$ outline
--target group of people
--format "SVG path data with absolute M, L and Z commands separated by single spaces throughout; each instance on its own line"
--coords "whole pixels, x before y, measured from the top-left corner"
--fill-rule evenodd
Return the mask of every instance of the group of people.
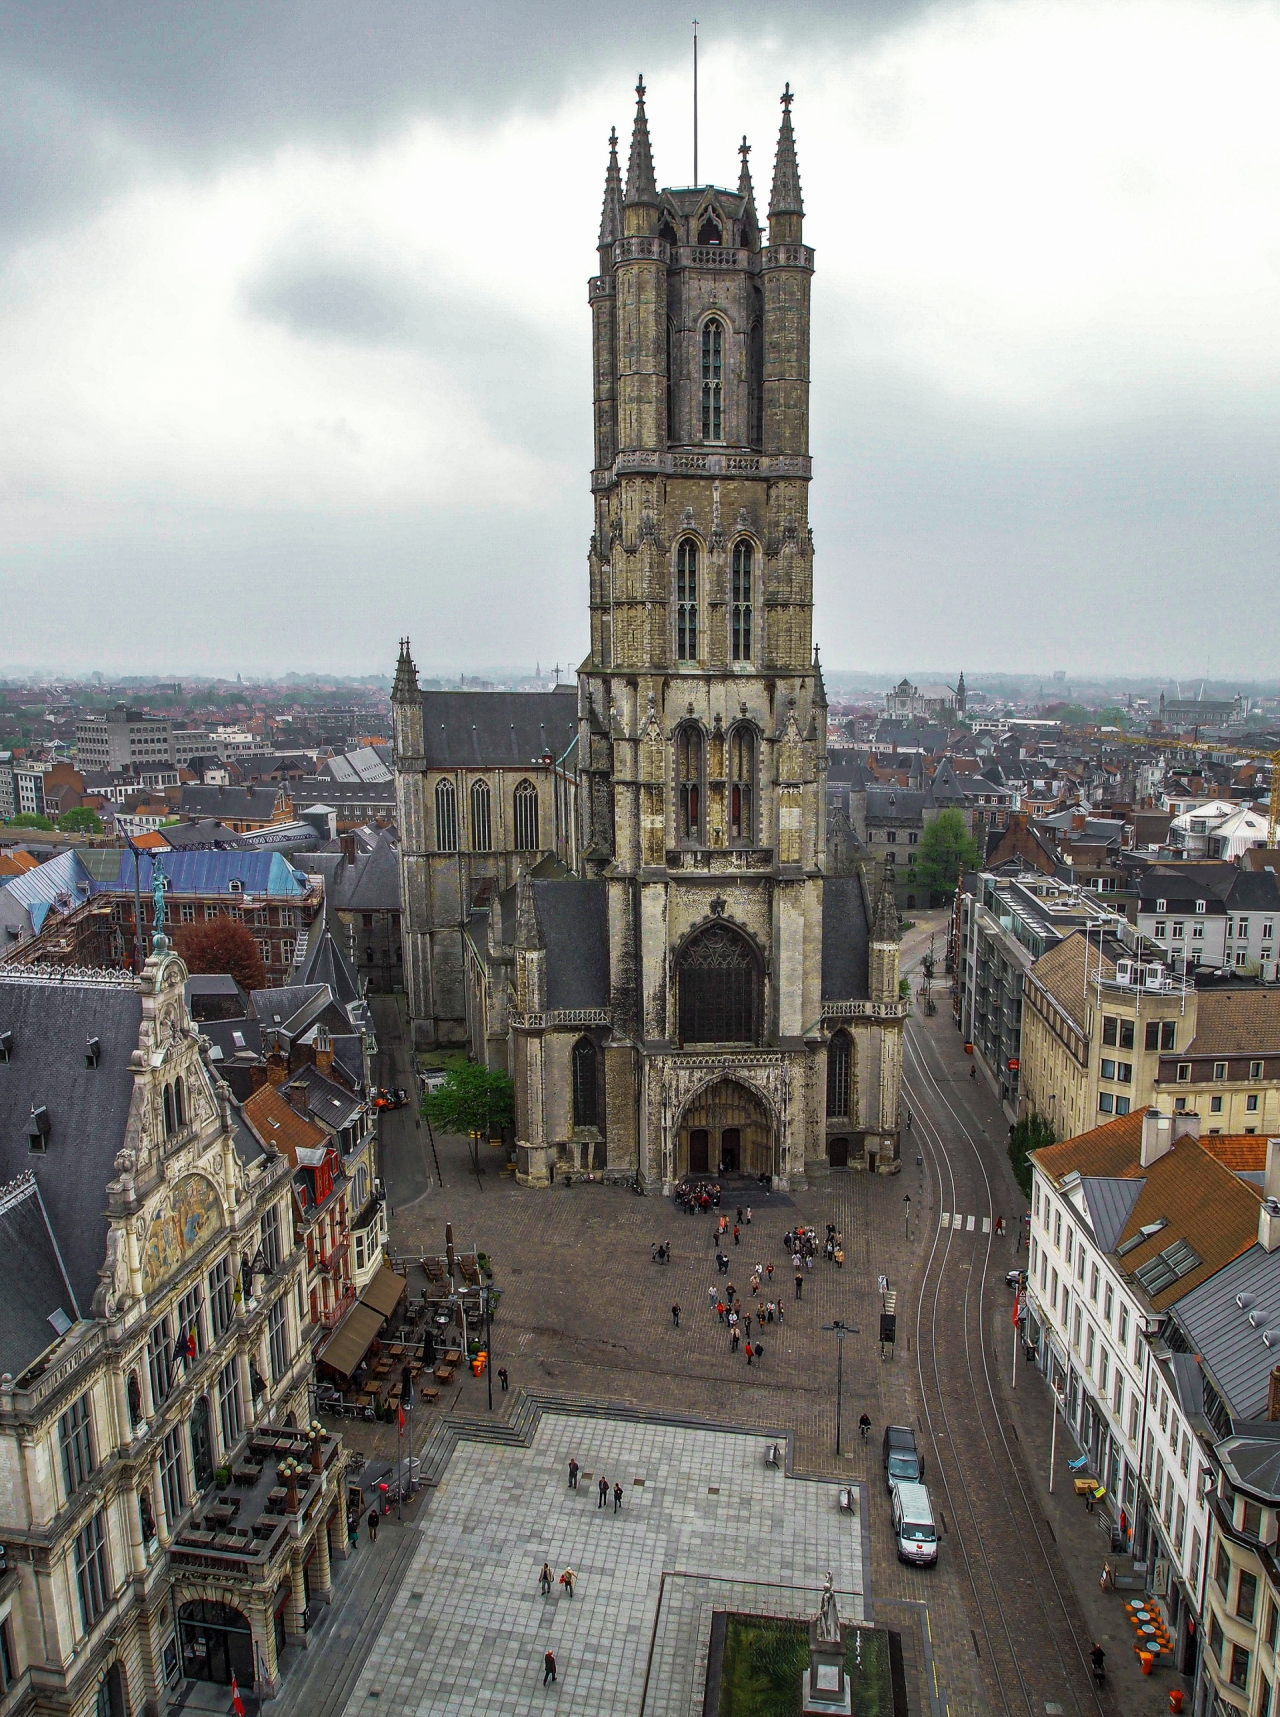
M 709 1302 L 719 1321 L 727 1327 L 731 1352 L 735 1354 L 743 1347 L 748 1367 L 757 1364 L 763 1359 L 764 1348 L 758 1334 L 766 1323 L 783 1322 L 783 1309 L 780 1301 L 760 1299 L 754 1308 L 743 1309 L 743 1302 L 730 1282 L 722 1296 L 714 1285 L 708 1289 Z M 773 1265 L 756 1265 L 751 1279 L 750 1290 L 753 1296 L 758 1293 L 762 1280 L 772 1280 Z M 752 1339 L 753 1318 L 757 1335 Z
M 571 1457 L 568 1466 L 568 1489 L 575 1491 L 579 1490 L 580 1467 L 576 1459 Z M 608 1479 L 601 1474 L 597 1484 L 598 1496 L 598 1510 L 606 1507 L 610 1494 L 610 1487 Z M 613 1512 L 620 1512 L 624 1493 L 620 1483 L 615 1482 L 612 1488 L 613 1504 Z
M 693 1182 L 685 1181 L 678 1184 L 673 1195 L 675 1204 L 690 1214 L 707 1212 L 720 1206 L 722 1191 L 720 1183 Z

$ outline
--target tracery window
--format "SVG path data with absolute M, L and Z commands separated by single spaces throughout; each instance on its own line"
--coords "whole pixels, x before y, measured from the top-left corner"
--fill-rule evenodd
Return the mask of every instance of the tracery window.
M 849 1117 L 850 1111 L 852 1044 L 849 1033 L 842 1028 L 833 1033 L 827 1048 L 827 1115 L 831 1118 L 844 1119 Z
M 453 782 L 447 778 L 441 778 L 436 785 L 434 794 L 436 827 L 436 850 L 443 852 L 453 852 L 459 849 L 457 796 Z
M 753 549 L 750 540 L 739 540 L 734 546 L 732 559 L 730 620 L 732 660 L 749 661 L 752 653 L 753 593 Z
M 703 324 L 701 339 L 702 408 L 702 437 L 704 441 L 719 442 L 723 439 L 723 361 L 724 325 L 713 316 Z
M 690 723 L 679 728 L 676 738 L 677 807 L 678 837 L 683 843 L 700 844 L 702 840 L 702 819 L 703 805 L 702 786 L 704 754 L 703 737 L 700 729 Z
M 470 794 L 472 849 L 477 852 L 488 852 L 492 850 L 491 792 L 488 783 L 481 777 L 472 782 Z
M 745 938 L 726 923 L 715 923 L 693 936 L 680 955 L 677 970 L 679 1030 L 682 1043 L 751 1043 L 757 1040 L 761 1015 L 761 974 L 756 954 Z
M 679 661 L 696 661 L 698 654 L 698 544 L 693 538 L 681 539 L 677 549 L 676 582 L 676 654 Z
M 753 448 L 761 448 L 763 443 L 763 387 L 764 355 L 762 322 L 758 316 L 751 326 L 748 337 L 748 441 Z
M 595 1044 L 590 1038 L 582 1037 L 575 1043 L 572 1054 L 572 1080 L 574 1127 L 595 1127 L 598 1123 L 597 1085 L 597 1053 Z
M 513 794 L 514 828 L 514 842 L 516 850 L 529 851 L 537 849 L 539 844 L 539 825 L 537 789 L 530 780 L 524 779 L 516 787 Z
M 730 839 L 734 844 L 753 845 L 755 840 L 755 809 L 756 737 L 753 729 L 745 724 L 739 724 L 730 732 L 729 757 Z

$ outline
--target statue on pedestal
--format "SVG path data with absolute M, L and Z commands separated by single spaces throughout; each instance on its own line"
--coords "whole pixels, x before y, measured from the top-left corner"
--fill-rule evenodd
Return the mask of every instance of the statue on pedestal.
M 820 1607 L 816 1620 L 818 1641 L 837 1644 L 842 1640 L 841 1628 L 834 1588 L 832 1571 L 827 1571 Z

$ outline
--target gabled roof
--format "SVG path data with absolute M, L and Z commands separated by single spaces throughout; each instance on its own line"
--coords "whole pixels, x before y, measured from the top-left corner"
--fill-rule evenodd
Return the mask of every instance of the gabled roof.
M 529 881 L 546 956 L 547 1005 L 549 1010 L 607 1009 L 610 1002 L 610 981 L 606 885 L 602 880 L 538 876 L 536 869 Z M 505 890 L 499 903 L 504 935 L 513 940 L 516 933 L 518 887 Z
M 294 1167 L 298 1166 L 300 1151 L 326 1147 L 329 1141 L 329 1135 L 308 1117 L 295 1109 L 276 1086 L 266 1082 L 241 1105 L 244 1116 L 258 1138 L 265 1146 L 286 1156 Z
M 0 1371 L 18 1377 L 56 1338 L 57 1331 L 50 1319 L 60 1312 L 73 1324 L 76 1320 L 72 1297 L 58 1257 L 56 1244 L 32 1173 L 26 1169 L 0 1189 Z
M 1137 1178 L 1085 1176 L 1082 1183 L 1084 1195 L 1095 1239 L 1100 1249 L 1105 1252 L 1113 1251 L 1131 1215 L 1142 1184 Z
M 71 849 L 30 870 L 8 879 L 3 890 L 11 902 L 26 909 L 33 931 L 38 934 L 51 910 L 67 912 L 87 899 L 93 891 L 93 881 L 78 853 Z
M 364 1105 L 361 1097 L 350 1092 L 311 1064 L 304 1064 L 289 1078 L 286 1088 L 300 1086 L 306 1090 L 309 1116 L 323 1127 L 336 1132 L 352 1124 L 363 1113 Z
M 424 755 L 427 767 L 526 767 L 549 754 L 557 761 L 569 750 L 577 735 L 577 693 L 573 690 L 546 692 L 465 692 L 428 691 L 421 693 Z
M 338 911 L 399 911 L 401 907 L 401 881 L 399 848 L 392 836 L 383 830 L 372 851 L 359 855 L 354 865 L 349 865 L 338 874 L 334 905 Z
M 1179 1300 L 1176 1319 L 1196 1352 L 1201 1356 L 1216 1387 L 1236 1419 L 1265 1419 L 1270 1374 L 1280 1350 L 1280 1251 L 1268 1253 L 1256 1241 L 1222 1270 Z M 1270 1344 L 1263 1340 L 1264 1331 L 1272 1337 Z
M 182 787 L 180 804 L 183 815 L 221 820 L 227 818 L 270 821 L 282 797 L 288 795 L 285 787 L 276 785 L 214 786 L 187 784 Z
M 138 861 L 141 893 L 150 894 L 156 870 L 164 877 L 167 893 L 175 895 L 262 895 L 294 899 L 307 893 L 306 875 L 291 866 L 280 853 L 242 850 L 221 851 L 195 850 L 143 853 Z M 133 894 L 135 859 L 128 847 L 120 852 L 119 870 L 113 883 L 100 882 L 96 892 Z

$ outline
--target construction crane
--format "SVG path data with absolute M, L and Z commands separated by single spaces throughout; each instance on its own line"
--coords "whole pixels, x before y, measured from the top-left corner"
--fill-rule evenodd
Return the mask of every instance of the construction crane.
M 1270 750 L 1220 743 L 1114 733 L 1107 733 L 1103 742 L 1143 746 L 1147 748 L 1208 753 L 1245 758 L 1252 760 L 1267 759 L 1271 772 L 1267 824 L 1267 847 L 1274 847 L 1277 843 L 1277 830 L 1280 825 L 1280 750 Z M 1087 737 L 1078 730 L 1074 730 L 1075 737 Z M 1089 738 L 1101 737 L 1090 733 Z

